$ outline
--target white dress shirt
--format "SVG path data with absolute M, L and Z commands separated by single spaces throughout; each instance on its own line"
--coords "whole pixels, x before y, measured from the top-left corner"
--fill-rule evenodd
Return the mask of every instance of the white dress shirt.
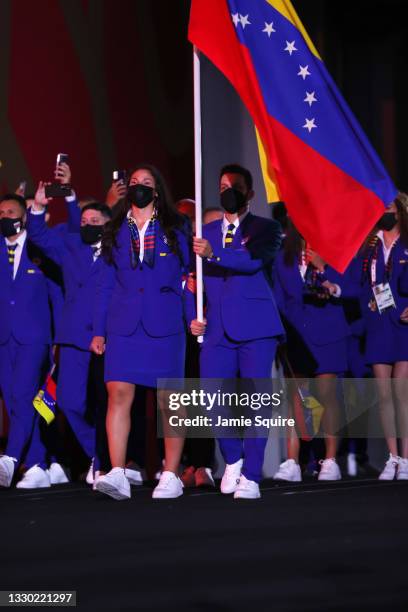
M 14 254 L 13 277 L 15 280 L 19 266 L 24 245 L 27 238 L 27 233 L 25 229 L 16 240 L 12 242 L 7 238 L 5 238 L 6 244 L 8 246 L 12 246 L 17 245 Z
M 144 239 L 147 228 L 151 219 L 149 218 L 144 224 L 142 228 L 140 230 L 138 227 L 139 239 L 139 259 L 141 263 L 143 261 L 144 253 Z M 130 209 L 127 214 L 127 218 L 132 218 L 133 221 L 137 226 L 136 221 L 132 216 L 131 211 Z
M 99 241 L 91 245 L 93 252 L 93 262 L 95 262 L 97 260 L 101 253 L 101 248 L 102 242 L 100 239 Z
M 385 244 L 384 235 L 382 230 L 380 230 L 377 234 L 378 237 L 382 243 L 384 259 L 386 265 L 387 265 L 391 252 L 395 244 L 399 237 L 399 234 L 388 248 L 387 248 Z

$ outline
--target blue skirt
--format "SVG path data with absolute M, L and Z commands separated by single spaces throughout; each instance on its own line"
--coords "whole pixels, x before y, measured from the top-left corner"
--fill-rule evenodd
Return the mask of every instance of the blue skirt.
M 347 343 L 346 338 L 326 345 L 316 345 L 302 341 L 291 342 L 288 337 L 288 356 L 290 363 L 295 375 L 304 375 L 310 377 L 321 374 L 342 374 L 347 371 Z
M 393 364 L 400 361 L 408 361 L 408 325 L 396 325 L 391 320 L 389 314 L 386 312 L 378 316 L 378 324 L 375 330 L 368 328 L 367 335 L 365 360 L 367 364 Z
M 105 382 L 115 381 L 126 382 L 133 384 L 156 388 L 158 379 L 175 378 L 184 379 L 185 357 L 185 346 L 186 342 L 185 333 L 162 337 L 153 337 L 147 334 L 141 322 L 134 333 L 130 336 L 122 336 L 111 334 L 107 337 L 105 360 Z

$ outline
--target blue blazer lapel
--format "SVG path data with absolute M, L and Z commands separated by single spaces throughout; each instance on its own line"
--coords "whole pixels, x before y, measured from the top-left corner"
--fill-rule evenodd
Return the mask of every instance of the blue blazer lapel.
M 94 265 L 92 248 L 88 245 L 82 244 L 80 249 L 78 250 L 81 260 L 79 263 L 80 267 L 82 280 L 84 280 L 93 274 L 95 266 Z
M 211 234 L 209 238 L 209 242 L 214 246 L 222 248 L 223 244 L 223 236 L 222 225 L 223 221 L 221 220 L 212 228 L 211 229 Z
M 251 227 L 251 222 L 254 216 L 250 213 L 248 213 L 243 220 L 239 225 L 235 233 L 232 245 L 239 248 L 243 243 L 245 244 L 250 237 Z
M 32 268 L 34 264 L 30 260 L 27 253 L 27 239 L 24 244 L 18 268 L 17 273 L 14 279 L 14 282 L 18 282 L 24 278 L 27 269 Z
M 12 267 L 9 262 L 8 259 L 7 246 L 4 238 L 1 236 L 0 243 L 0 269 L 5 271 L 3 277 L 11 282 L 12 280 L 12 276 L 13 272 Z

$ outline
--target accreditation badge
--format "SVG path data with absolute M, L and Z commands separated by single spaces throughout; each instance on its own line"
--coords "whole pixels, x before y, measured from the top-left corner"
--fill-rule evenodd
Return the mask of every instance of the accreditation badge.
M 395 308 L 396 306 L 390 285 L 389 283 L 383 283 L 373 286 L 373 292 L 376 305 L 379 312 L 381 314 L 386 310 L 392 307 Z

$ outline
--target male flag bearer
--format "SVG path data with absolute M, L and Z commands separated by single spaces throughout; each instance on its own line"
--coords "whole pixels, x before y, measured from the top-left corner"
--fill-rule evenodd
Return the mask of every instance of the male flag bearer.
M 203 270 L 206 301 L 206 323 L 201 323 L 190 315 L 192 334 L 205 336 L 200 357 L 200 374 L 202 378 L 235 378 L 240 374 L 241 378 L 270 378 L 278 339 L 284 332 L 271 288 L 270 277 L 271 266 L 281 244 L 281 231 L 278 222 L 255 216 L 249 212 L 249 202 L 254 196 L 252 175 L 248 170 L 238 165 L 229 165 L 222 168 L 220 175 L 220 201 L 225 212 L 222 219 L 203 226 L 203 238 L 194 238 L 193 247 L 195 253 L 203 258 Z M 255 499 L 260 497 L 259 484 L 261 478 L 266 438 L 240 439 L 219 439 L 220 448 L 226 463 L 226 468 L 221 484 L 221 492 L 225 494 L 234 493 L 234 498 Z M 192 295 L 187 291 L 188 305 L 192 304 Z

